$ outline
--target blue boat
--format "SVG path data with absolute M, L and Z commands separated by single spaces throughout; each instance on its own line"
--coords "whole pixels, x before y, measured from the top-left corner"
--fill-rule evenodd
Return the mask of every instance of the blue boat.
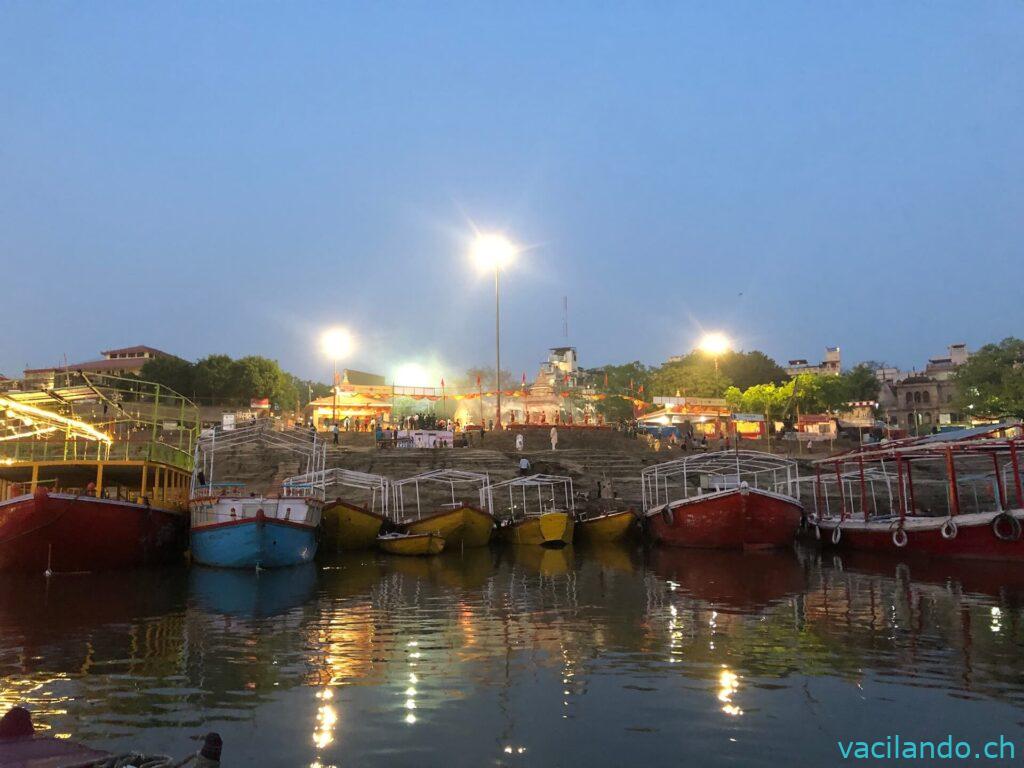
M 190 534 L 192 560 L 199 564 L 216 567 L 253 569 L 290 567 L 310 563 L 316 555 L 324 498 L 323 488 L 309 483 L 299 485 L 286 482 L 274 493 L 247 489 L 241 484 L 227 481 L 214 482 L 215 454 L 218 450 L 231 452 L 249 443 L 262 443 L 303 456 L 306 460 L 306 471 L 311 477 L 323 472 L 324 448 L 322 443 L 294 430 L 276 431 L 270 423 L 255 422 L 236 429 L 219 427 L 204 434 L 198 442 L 190 496 L 191 529 Z
M 299 513 L 299 519 L 282 519 L 269 514 L 262 508 L 250 517 L 238 513 L 258 500 L 266 507 L 277 505 L 278 500 L 242 498 L 217 499 L 211 514 L 203 515 L 208 520 L 199 522 L 194 511 L 191 539 L 192 560 L 203 565 L 233 568 L 274 568 L 298 565 L 311 562 L 316 555 L 318 539 L 319 508 L 310 511 L 308 502 L 290 499 L 289 510 Z M 313 521 L 304 520 L 307 511 L 312 512 L 317 519 Z M 217 508 L 227 508 L 231 510 L 225 515 L 216 514 L 223 510 Z

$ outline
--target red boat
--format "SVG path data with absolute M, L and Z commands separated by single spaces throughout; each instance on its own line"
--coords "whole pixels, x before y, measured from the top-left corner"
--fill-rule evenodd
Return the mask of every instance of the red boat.
M 786 546 L 792 543 L 803 516 L 803 506 L 795 495 L 799 480 L 796 462 L 769 454 L 750 451 L 725 451 L 691 456 L 650 467 L 642 473 L 646 529 L 656 542 L 672 546 L 731 549 L 754 549 Z
M 103 570 L 180 561 L 188 542 L 188 515 L 183 511 L 159 508 L 146 504 L 73 493 L 54 492 L 38 487 L 34 493 L 20 495 L 0 503 L 0 571 L 74 572 Z
M 872 446 L 819 461 L 817 477 L 813 478 L 814 511 L 808 516 L 818 539 L 826 545 L 857 550 L 996 560 L 1024 560 L 1024 495 L 1022 491 L 1020 426 L 1006 423 Z
M 66 372 L 55 375 L 53 387 L 46 389 L 6 381 L 0 389 L 0 529 L 0 570 L 50 573 L 106 570 L 177 561 L 182 557 L 188 542 L 187 500 L 191 475 L 193 440 L 198 429 L 198 410 L 185 398 L 159 385 L 107 375 Z

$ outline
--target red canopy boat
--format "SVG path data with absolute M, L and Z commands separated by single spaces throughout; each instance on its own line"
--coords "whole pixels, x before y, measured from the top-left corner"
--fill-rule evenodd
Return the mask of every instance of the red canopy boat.
M 795 461 L 765 453 L 750 451 L 724 451 L 690 456 L 647 468 L 642 475 L 646 527 L 656 542 L 676 546 L 711 548 L 768 548 L 788 545 L 793 541 L 802 518 L 803 508 L 796 494 L 800 483 Z
M 1024 560 L 1022 525 L 1024 518 L 1020 451 L 1024 450 L 1019 424 L 1005 423 L 868 446 L 816 462 L 818 474 L 812 478 L 813 512 L 808 516 L 817 536 L 824 544 L 850 549 L 1000 560 Z

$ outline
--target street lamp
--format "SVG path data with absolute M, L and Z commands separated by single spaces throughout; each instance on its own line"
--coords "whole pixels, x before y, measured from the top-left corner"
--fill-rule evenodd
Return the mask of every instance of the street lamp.
M 699 350 L 713 357 L 715 365 L 716 378 L 719 370 L 719 357 L 727 352 L 731 350 L 731 341 L 724 333 L 718 332 L 711 332 L 704 335 L 700 340 L 698 346 Z
M 500 271 L 510 264 L 516 255 L 516 248 L 504 235 L 496 233 L 479 235 L 473 244 L 472 257 L 480 271 L 493 271 L 495 288 L 495 331 L 496 353 L 496 427 L 501 429 L 501 399 L 500 376 L 501 372 L 500 353 Z
M 355 347 L 355 342 L 350 332 L 343 328 L 333 328 L 324 332 L 320 341 L 321 349 L 324 355 L 332 359 L 334 368 L 332 386 L 333 395 L 332 424 L 337 424 L 338 376 L 338 361 L 350 355 Z

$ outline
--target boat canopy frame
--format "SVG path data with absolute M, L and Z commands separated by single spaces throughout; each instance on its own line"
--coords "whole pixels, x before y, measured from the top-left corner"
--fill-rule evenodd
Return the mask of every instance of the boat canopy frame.
M 244 444 L 261 444 L 284 450 L 300 456 L 305 460 L 305 475 L 323 471 L 326 463 L 326 443 L 314 434 L 311 439 L 309 432 L 297 429 L 275 430 L 266 420 L 258 421 L 228 429 L 220 425 L 203 432 L 195 446 L 192 477 L 190 487 L 190 495 L 194 498 L 199 490 L 215 488 L 216 470 L 216 457 L 218 453 Z M 314 496 L 323 499 L 323 490 L 306 486 L 289 486 L 286 481 L 282 486 L 282 496 Z M 243 483 L 229 482 L 234 487 L 244 487 Z M 203 483 L 198 482 L 203 473 Z
M 370 511 L 389 517 L 390 480 L 381 475 L 340 468 L 329 468 L 290 477 L 285 479 L 283 486 L 287 489 L 293 490 L 313 488 L 326 495 L 328 489 L 339 487 L 351 488 L 370 492 Z
M 1022 472 L 1024 441 L 1020 439 L 1020 423 L 1004 422 L 999 424 L 863 447 L 814 461 L 815 475 L 812 481 L 815 514 L 820 519 L 837 519 L 841 522 L 856 516 L 868 523 L 872 518 L 897 519 L 901 528 L 908 516 L 923 513 L 927 516 L 952 518 L 963 513 L 980 512 L 999 512 L 1024 509 L 1024 476 Z M 920 490 L 942 486 L 945 492 L 938 494 L 939 508 L 945 506 L 946 515 L 936 515 L 927 504 L 920 504 Z M 887 514 L 878 514 L 874 481 L 885 481 L 890 501 Z M 937 466 L 936 477 L 921 476 Z M 831 502 L 833 495 L 838 503 L 838 515 Z M 896 486 L 896 499 L 892 498 L 892 484 Z
M 645 468 L 641 474 L 642 502 L 645 511 L 661 506 L 677 499 L 738 488 L 746 486 L 799 499 L 800 488 L 798 463 L 792 459 L 764 452 L 745 450 L 727 450 L 687 456 Z M 697 478 L 696 495 L 688 482 L 693 477 Z M 678 487 L 682 494 L 672 494 L 672 487 Z
M 554 512 L 563 511 L 575 516 L 575 502 L 572 477 L 539 473 L 533 475 L 518 477 L 491 485 L 481 492 L 481 504 L 494 518 L 515 520 Z M 509 493 L 509 507 L 499 513 L 495 508 L 494 496 L 496 491 L 503 496 L 505 489 Z M 521 507 L 517 516 L 516 497 L 517 490 L 521 498 Z M 560 494 L 564 500 L 564 506 L 559 508 L 557 498 Z M 536 489 L 536 506 L 533 505 L 533 489 Z M 550 505 L 546 507 L 545 500 L 550 500 Z
M 491 483 L 488 474 L 450 468 L 440 468 L 398 480 L 389 481 L 393 514 L 396 520 L 411 520 L 411 515 L 406 515 L 405 500 L 405 491 L 408 486 L 413 486 L 415 502 L 415 519 L 421 519 L 423 515 L 420 488 L 421 483 L 448 484 L 452 501 L 439 506 L 443 508 L 457 508 L 462 504 L 456 499 L 455 486 L 460 485 L 475 485 L 477 492 L 477 496 L 481 498 Z

